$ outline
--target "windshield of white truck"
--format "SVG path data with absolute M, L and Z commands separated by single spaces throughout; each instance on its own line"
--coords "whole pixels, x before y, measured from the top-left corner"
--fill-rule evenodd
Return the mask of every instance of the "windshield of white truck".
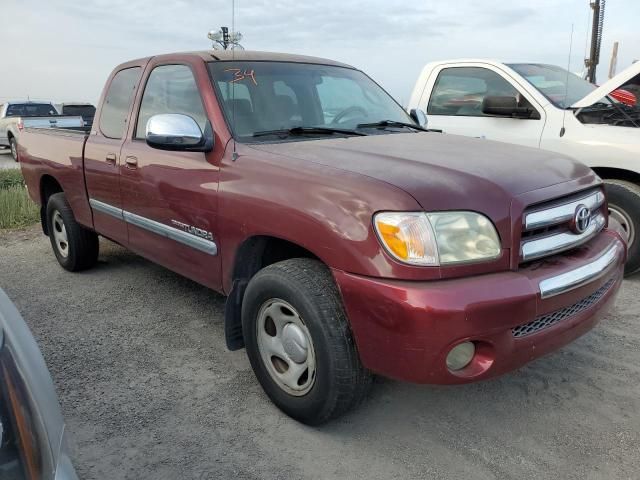
M 217 94 L 230 127 L 237 138 L 246 141 L 267 141 L 275 139 L 295 140 L 337 135 L 361 135 L 386 132 L 412 131 L 420 129 L 396 101 L 371 79 L 358 70 L 334 66 L 285 62 L 218 61 L 209 63 L 209 68 Z
M 596 86 L 576 75 L 562 68 L 550 65 L 532 64 L 509 64 L 508 66 L 514 70 L 522 76 L 532 85 L 557 107 L 563 109 L 568 108 L 575 103 L 583 98 L 594 90 Z M 606 98 L 603 102 L 610 103 Z
M 40 104 L 30 103 L 28 104 L 12 104 L 7 107 L 6 114 L 7 117 L 27 117 L 50 116 L 58 115 L 57 111 L 52 104 Z

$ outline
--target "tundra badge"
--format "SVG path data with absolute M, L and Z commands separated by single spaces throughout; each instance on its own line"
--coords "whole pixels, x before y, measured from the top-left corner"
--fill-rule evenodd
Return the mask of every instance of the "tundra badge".
M 209 240 L 213 240 L 213 236 L 211 232 L 192 226 L 176 220 L 171 219 L 171 222 L 174 226 L 181 230 L 199 237 L 204 238 Z

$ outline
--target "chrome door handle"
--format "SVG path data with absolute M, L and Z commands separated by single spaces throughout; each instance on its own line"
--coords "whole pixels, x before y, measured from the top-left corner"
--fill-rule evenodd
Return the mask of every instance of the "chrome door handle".
M 106 155 L 106 162 L 110 164 L 115 165 L 117 160 L 117 157 L 115 153 L 110 153 Z
M 125 158 L 125 162 L 128 168 L 137 168 L 138 162 L 137 158 L 133 156 L 128 156 Z

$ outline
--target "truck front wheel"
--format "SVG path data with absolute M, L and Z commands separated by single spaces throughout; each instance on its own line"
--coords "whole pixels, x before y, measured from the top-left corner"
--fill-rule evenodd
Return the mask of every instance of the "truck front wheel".
M 55 193 L 48 199 L 46 213 L 47 229 L 55 256 L 62 267 L 70 271 L 78 271 L 90 268 L 96 264 L 99 251 L 99 242 L 98 235 L 94 232 L 85 228 L 76 222 L 74 215 L 63 193 Z
M 317 260 L 298 258 L 284 261 L 268 266 L 256 274 L 249 283 L 243 299 L 242 314 L 243 333 L 248 356 L 256 377 L 269 397 L 284 413 L 306 424 L 317 425 L 339 416 L 355 406 L 365 397 L 371 382 L 371 375 L 361 364 L 336 285 L 329 270 Z
M 628 249 L 628 258 L 625 267 L 625 275 L 630 275 L 640 269 L 640 186 L 627 181 L 611 179 L 606 179 L 605 184 L 607 195 L 610 218 L 620 223 L 627 237 Z

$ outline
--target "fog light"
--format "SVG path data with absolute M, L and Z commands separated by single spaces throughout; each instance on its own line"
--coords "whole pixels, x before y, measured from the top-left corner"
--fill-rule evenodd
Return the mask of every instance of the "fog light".
M 475 353 L 475 345 L 471 342 L 465 342 L 453 347 L 447 356 L 446 361 L 447 367 L 452 371 L 460 370 L 467 366 L 471 361 Z

